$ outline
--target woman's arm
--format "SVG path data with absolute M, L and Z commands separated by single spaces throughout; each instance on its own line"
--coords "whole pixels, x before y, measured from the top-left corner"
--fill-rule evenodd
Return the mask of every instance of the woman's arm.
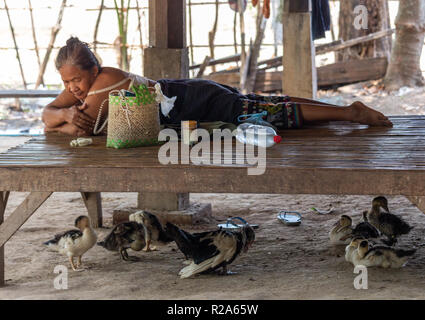
M 54 101 L 49 104 L 44 108 L 42 116 L 42 120 L 47 128 L 55 128 L 62 125 L 66 123 L 75 125 L 76 126 L 83 130 L 88 131 L 93 128 L 94 120 L 92 119 L 82 111 L 88 106 L 83 105 L 78 107 L 78 104 L 82 103 L 71 94 L 65 91 L 63 91 Z

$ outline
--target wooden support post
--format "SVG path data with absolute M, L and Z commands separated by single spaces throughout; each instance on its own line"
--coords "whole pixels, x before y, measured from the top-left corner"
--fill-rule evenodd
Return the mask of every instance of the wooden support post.
M 188 52 L 186 44 L 186 0 L 149 0 L 149 48 L 145 48 L 144 59 L 144 75 L 149 78 L 153 79 L 168 78 L 189 78 L 189 61 Z M 189 205 L 189 193 L 139 193 L 138 200 L 138 208 L 157 210 L 185 210 Z
M 284 94 L 306 98 L 315 98 L 317 89 L 317 80 L 315 62 L 315 50 L 312 37 L 311 22 L 311 0 L 290 0 L 284 2 L 283 23 L 283 41 L 284 45 L 283 64 L 284 69 L 282 81 Z
M 0 192 L 0 265 L 0 286 L 4 286 L 4 245 L 15 233 L 31 216 L 50 196 L 53 192 L 31 192 L 27 197 L 3 223 L 3 218 L 9 193 L 7 192 Z
M 406 198 L 414 204 L 421 212 L 425 214 L 425 196 L 406 196 Z
M 163 78 L 189 78 L 189 63 L 188 50 L 186 46 L 186 0 L 149 0 L 149 47 L 144 50 L 144 75 L 149 78 L 156 80 Z
M 0 191 L 0 226 L 1 226 L 4 220 L 4 215 L 9 195 L 9 191 Z M 4 245 L 0 247 L 0 287 L 4 286 L 5 282 L 5 278 L 4 259 Z
M 88 212 L 88 216 L 90 217 L 91 223 L 93 228 L 97 228 L 102 227 L 103 221 L 102 209 L 101 200 L 101 193 L 99 192 L 81 192 L 81 193 L 83 200 Z

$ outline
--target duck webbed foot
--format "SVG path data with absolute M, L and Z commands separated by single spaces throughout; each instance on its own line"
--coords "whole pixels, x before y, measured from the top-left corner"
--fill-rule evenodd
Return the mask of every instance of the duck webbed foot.
M 238 273 L 234 272 L 233 272 L 227 269 L 227 266 L 223 266 L 222 269 L 217 272 L 220 275 L 224 276 L 229 275 L 233 275 Z
M 71 265 L 72 270 L 75 271 L 84 271 L 84 269 L 79 269 L 79 266 L 81 266 L 81 258 L 79 257 L 77 264 L 76 266 L 74 263 L 74 259 L 73 257 L 69 257 L 69 261 Z
M 145 252 L 155 251 L 158 249 L 155 247 L 150 247 L 150 245 L 151 241 L 149 240 L 146 241 L 146 245 L 142 250 Z
M 82 267 L 82 258 L 80 255 L 77 260 L 76 268 L 78 268 Z
M 137 257 L 131 256 L 128 255 L 127 250 L 126 248 L 120 248 L 120 253 L 122 260 L 127 261 L 132 261 L 134 262 L 139 261 L 141 260 Z

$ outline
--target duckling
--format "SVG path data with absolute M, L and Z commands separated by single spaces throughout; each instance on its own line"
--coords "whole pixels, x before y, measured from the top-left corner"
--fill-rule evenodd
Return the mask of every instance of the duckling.
M 122 260 L 127 261 L 134 261 L 139 260 L 135 257 L 130 257 L 126 250 L 130 248 L 135 251 L 140 251 L 145 245 L 144 228 L 138 223 L 133 221 L 121 223 L 115 226 L 103 241 L 97 243 L 98 245 L 103 247 L 108 250 L 113 251 L 119 251 Z
M 390 246 L 394 245 L 397 241 L 397 237 L 404 234 L 408 234 L 413 227 L 412 227 L 399 217 L 393 214 L 389 213 L 388 206 L 388 202 L 386 198 L 382 196 L 380 196 L 373 199 L 372 204 L 371 210 L 367 212 L 366 217 L 367 221 L 368 221 L 383 234 L 388 238 L 388 241 L 382 241 Z M 385 212 L 381 211 L 381 208 L 384 209 Z
M 52 239 L 43 244 L 50 246 L 54 245 L 60 253 L 67 255 L 72 268 L 75 271 L 82 266 L 82 257 L 84 253 L 85 253 L 95 245 L 97 240 L 97 236 L 91 226 L 89 217 L 85 216 L 79 216 L 75 221 L 75 225 L 79 230 L 74 229 L 58 234 Z M 77 265 L 74 264 L 74 257 L 78 258 Z
M 363 237 L 366 239 L 375 239 L 379 237 L 380 235 L 379 231 L 371 224 L 368 222 L 367 217 L 367 211 L 363 211 L 363 219 L 365 220 L 359 223 L 354 227 L 352 231 L 353 237 Z
M 348 262 L 352 262 L 353 255 L 354 251 L 358 249 L 358 246 L 361 241 L 366 240 L 362 237 L 356 237 L 351 240 L 350 244 L 346 246 L 345 251 L 345 260 Z
M 367 267 L 371 267 L 375 266 L 385 268 L 400 268 L 405 265 L 409 257 L 413 255 L 416 251 L 416 249 L 407 250 L 399 249 L 395 249 L 390 247 L 384 246 L 375 246 L 370 248 L 367 240 L 364 240 L 359 243 L 358 249 L 353 253 L 353 257 L 352 261 L 354 265 L 363 265 Z
M 153 251 L 157 250 L 156 247 L 150 247 L 151 242 L 153 242 L 157 245 L 164 245 L 175 240 L 168 236 L 164 230 L 158 218 L 153 214 L 142 210 L 130 215 L 129 219 L 138 223 L 142 225 L 144 229 L 144 237 L 146 246 L 142 250 L 146 252 Z
M 222 267 L 222 274 L 228 274 L 227 266 L 233 262 L 242 252 L 246 252 L 255 240 L 255 233 L 251 226 L 247 224 L 238 231 L 230 231 L 223 229 L 219 229 L 215 231 L 211 231 L 191 234 L 179 228 L 171 223 L 166 223 L 166 231 L 174 240 L 181 251 L 190 262 L 187 266 L 180 270 L 179 274 L 181 278 L 187 278 L 195 274 L 212 272 Z
M 352 235 L 352 218 L 347 215 L 342 215 L 338 221 L 334 224 L 334 228 L 329 232 L 330 243 L 336 245 L 341 245 L 350 243 L 350 239 Z

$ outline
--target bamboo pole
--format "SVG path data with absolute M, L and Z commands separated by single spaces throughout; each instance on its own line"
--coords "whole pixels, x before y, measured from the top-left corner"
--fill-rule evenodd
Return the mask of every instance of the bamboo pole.
M 190 50 L 191 64 L 194 64 L 194 52 L 193 41 L 192 22 L 192 4 L 191 0 L 189 0 L 188 5 L 189 24 L 189 46 Z
M 247 77 L 245 89 L 247 93 L 254 91 L 257 72 L 258 63 L 258 59 L 261 47 L 262 42 L 264 37 L 265 30 L 267 23 L 267 19 L 264 18 L 263 11 L 260 4 L 258 4 L 257 19 L 257 26 L 256 37 L 253 46 L 249 49 L 251 49 L 250 54 L 250 58 Z
M 217 30 L 218 21 L 219 11 L 219 4 L 218 6 L 219 0 L 216 0 L 215 9 L 215 17 L 213 27 L 211 31 L 209 33 L 209 41 L 210 55 L 210 59 L 214 59 L 215 58 L 214 51 L 214 41 Z M 215 66 L 212 66 L 212 71 L 214 72 L 216 71 Z
M 41 63 L 38 45 L 36 36 L 34 19 L 33 16 L 33 10 L 31 2 L 31 0 L 28 0 L 30 16 L 31 20 L 32 32 L 34 44 L 34 48 L 36 52 L 37 61 L 40 69 L 41 66 Z M 44 80 L 42 77 L 41 82 L 44 86 Z
M 39 73 L 38 78 L 36 82 L 35 89 L 37 89 L 40 84 L 44 74 L 51 52 L 53 48 L 56 37 L 61 27 L 61 23 L 63 15 L 64 10 L 66 5 L 66 0 L 63 0 L 60 9 L 56 25 L 52 28 L 50 41 L 42 64 Z
M 202 63 L 196 76 L 196 78 L 202 78 L 204 72 L 207 66 L 208 66 L 211 59 L 211 57 L 207 56 L 206 56 L 203 63 Z
M 141 24 L 142 16 L 141 18 L 140 11 L 139 0 L 136 0 L 136 4 L 138 20 L 138 28 L 137 26 L 139 33 L 139 37 L 141 53 L 141 58 L 142 62 L 141 65 L 143 66 L 144 57 L 143 40 L 143 36 Z
M 245 32 L 244 15 L 243 4 L 243 0 L 238 0 L 239 21 L 240 25 L 241 46 L 241 69 L 244 69 L 246 62 L 245 40 Z M 240 86 L 242 90 L 246 89 L 244 88 L 245 84 L 243 83 L 243 79 L 241 76 L 241 79 Z
M 25 78 L 23 69 L 19 53 L 19 51 L 15 36 L 14 30 L 11 18 L 9 12 L 8 6 L 7 5 L 6 0 L 4 0 L 5 9 L 7 14 L 10 28 L 11 32 L 15 47 L 17 59 L 19 64 L 21 75 L 23 82 L 24 88 L 27 89 L 27 84 Z
M 238 54 L 237 36 L 237 13 L 235 10 L 234 15 L 233 31 L 234 47 L 235 54 Z M 239 67 L 239 59 L 236 63 L 237 67 Z
M 119 7 L 116 0 L 114 0 L 115 7 L 118 21 L 118 25 L 119 29 L 120 37 L 119 37 L 121 57 L 122 64 L 120 67 L 127 71 L 129 70 L 129 65 L 127 47 L 127 37 L 128 15 L 129 10 L 124 7 L 124 0 L 121 0 L 121 7 Z M 130 0 L 128 0 L 127 4 L 127 8 L 131 7 L 130 6 Z
M 93 49 L 96 54 L 97 50 L 97 38 L 98 30 L 104 6 L 104 0 L 101 0 L 101 4 L 99 10 L 99 11 L 96 22 L 95 27 L 93 39 Z

